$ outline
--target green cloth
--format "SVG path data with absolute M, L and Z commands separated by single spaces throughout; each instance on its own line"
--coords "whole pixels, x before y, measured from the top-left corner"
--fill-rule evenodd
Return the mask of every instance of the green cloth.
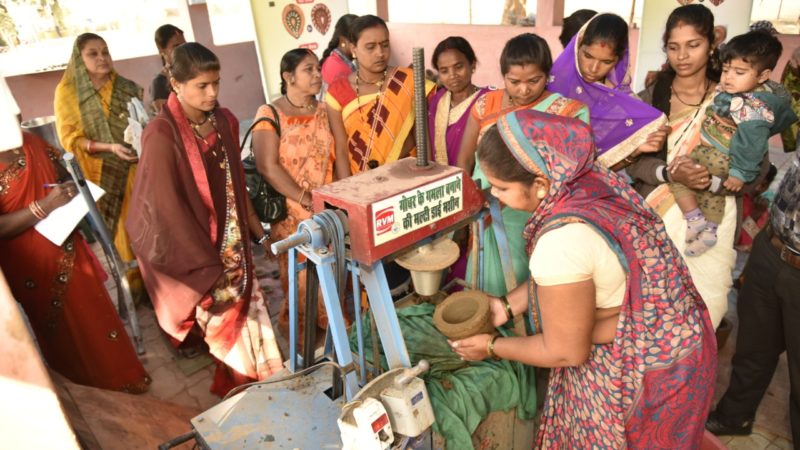
M 492 411 L 507 411 L 516 407 L 517 417 L 521 419 L 532 419 L 536 411 L 536 392 L 534 378 L 534 368 L 517 362 L 488 360 L 470 363 L 463 361 L 452 351 L 445 338 L 433 325 L 434 306 L 430 304 L 421 304 L 400 309 L 396 312 L 412 365 L 416 365 L 420 359 L 427 359 L 432 367 L 423 376 L 432 404 L 436 420 L 432 429 L 446 439 L 448 449 L 473 449 L 471 435 L 483 419 Z M 370 330 L 370 319 L 368 315 L 363 319 L 365 357 L 368 362 L 372 361 Z M 357 335 L 354 326 L 350 338 L 351 350 L 357 351 Z M 388 370 L 385 356 L 381 354 L 382 367 Z M 509 335 L 507 330 L 501 329 L 502 334 Z

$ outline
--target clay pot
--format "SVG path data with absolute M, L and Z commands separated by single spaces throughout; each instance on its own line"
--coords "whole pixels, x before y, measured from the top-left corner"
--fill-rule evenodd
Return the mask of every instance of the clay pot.
M 491 321 L 491 316 L 488 296 L 481 291 L 463 291 L 452 294 L 436 307 L 433 319 L 433 323 L 440 332 L 450 339 L 456 340 L 484 333 L 490 333 L 494 331 Z

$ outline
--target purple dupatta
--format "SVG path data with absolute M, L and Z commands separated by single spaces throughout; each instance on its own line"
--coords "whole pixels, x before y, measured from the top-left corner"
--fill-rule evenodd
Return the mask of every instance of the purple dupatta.
M 590 120 L 597 152 L 597 159 L 603 166 L 610 167 L 628 156 L 646 141 L 648 135 L 666 123 L 667 119 L 662 112 L 633 96 L 627 71 L 629 62 L 629 47 L 625 49 L 623 55 L 607 77 L 613 88 L 600 83 L 591 83 L 584 80 L 579 71 L 577 51 L 590 20 L 572 39 L 554 63 L 550 73 L 547 89 L 580 101 L 586 104 L 590 111 Z

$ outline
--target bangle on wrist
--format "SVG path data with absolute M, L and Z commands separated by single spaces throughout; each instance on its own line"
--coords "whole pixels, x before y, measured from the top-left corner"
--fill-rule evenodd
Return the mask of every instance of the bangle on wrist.
M 265 233 L 262 237 L 259 238 L 254 241 L 256 244 L 261 245 L 266 241 L 269 239 L 269 235 Z
M 496 335 L 491 338 L 491 339 L 487 341 L 487 355 L 491 358 L 495 360 L 500 360 L 500 359 L 494 350 L 495 345 L 495 341 L 500 337 L 500 335 Z
M 302 207 L 303 205 L 302 201 L 305 196 L 307 190 L 303 189 L 300 194 L 297 201 Z
M 669 169 L 666 167 L 668 166 L 661 166 L 661 178 L 665 179 L 664 180 L 664 183 L 668 183 L 670 182 L 669 177 Z
M 513 320 L 514 318 L 513 312 L 510 304 L 508 300 L 506 295 L 503 295 L 499 297 L 499 298 L 503 305 L 505 309 L 508 319 L 509 320 Z
M 88 139 L 87 140 L 87 144 L 86 149 L 89 154 L 94 153 L 95 149 L 92 147 L 94 147 L 94 143 L 92 140 Z
M 27 206 L 31 212 L 37 219 L 42 220 L 46 218 L 48 214 L 45 212 L 38 202 L 38 201 L 34 200 Z

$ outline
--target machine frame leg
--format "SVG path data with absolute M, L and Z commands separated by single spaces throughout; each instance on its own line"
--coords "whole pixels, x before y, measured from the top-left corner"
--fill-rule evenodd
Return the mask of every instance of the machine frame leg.
M 378 331 L 387 360 L 390 369 L 402 367 L 411 367 L 410 358 L 403 337 L 396 311 L 388 285 L 382 261 L 378 261 L 371 265 L 360 264 L 361 279 L 367 291 L 369 303 L 374 315 Z
M 333 269 L 334 257 L 329 256 L 322 259 L 317 265 L 317 272 L 319 276 L 320 287 L 323 293 L 323 298 L 328 316 L 328 326 L 336 354 L 337 361 L 347 372 L 345 376 L 345 394 L 348 401 L 359 391 L 357 373 L 352 368 L 353 359 L 349 344 L 346 327 L 337 288 Z

